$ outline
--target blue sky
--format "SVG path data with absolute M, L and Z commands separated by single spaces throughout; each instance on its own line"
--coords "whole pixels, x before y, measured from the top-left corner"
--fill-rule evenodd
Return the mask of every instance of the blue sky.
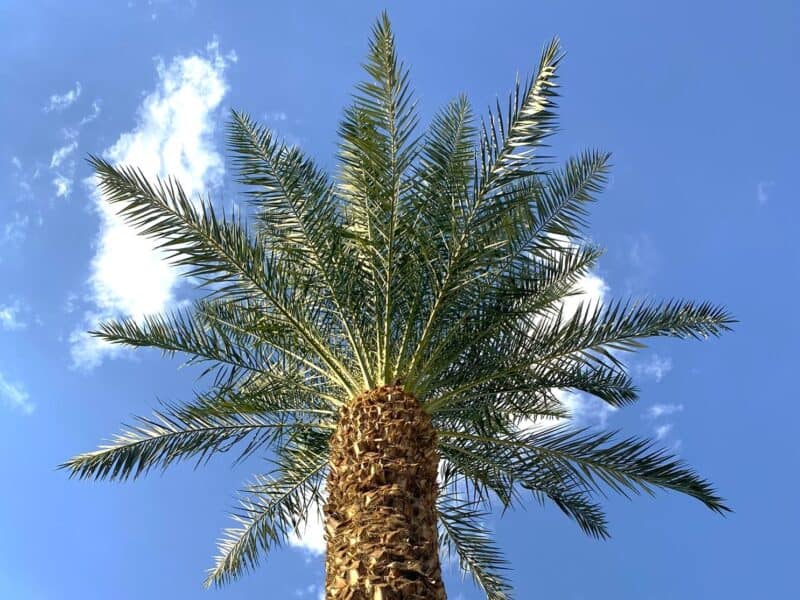
M 558 34 L 568 53 L 562 72 L 561 131 L 553 147 L 562 158 L 590 145 L 613 151 L 615 165 L 609 188 L 592 211 L 591 237 L 609 249 L 586 292 L 606 296 L 692 297 L 725 303 L 741 321 L 734 333 L 706 343 L 662 342 L 629 360 L 643 392 L 640 404 L 611 414 L 579 399 L 574 403 L 582 421 L 661 438 L 715 483 L 737 512 L 721 519 L 683 496 L 608 500 L 613 540 L 593 542 L 553 510 L 532 507 L 492 523 L 511 561 L 518 598 L 692 599 L 786 597 L 796 586 L 798 427 L 800 407 L 793 382 L 800 325 L 795 304 L 800 288 L 800 217 L 795 188 L 798 138 L 800 5 L 793 2 L 637 2 L 507 3 L 506 8 L 471 1 L 388 3 L 402 55 L 410 65 L 424 120 L 458 92 L 467 92 L 478 110 L 508 92 L 517 72 L 530 72 L 545 41 Z M 318 598 L 323 564 L 308 535 L 272 557 L 259 571 L 222 590 L 203 591 L 200 586 L 238 488 L 260 464 L 257 460 L 234 468 L 222 457 L 196 472 L 189 464 L 125 485 L 69 481 L 55 465 L 113 435 L 132 414 L 147 414 L 159 399 L 189 398 L 196 379 L 156 353 L 112 353 L 81 334 L 99 318 L 120 314 L 140 315 L 187 299 L 193 292 L 121 226 L 86 182 L 85 154 L 98 153 L 179 175 L 193 188 L 230 202 L 235 191 L 228 181 L 221 133 L 229 108 L 239 108 L 266 122 L 333 168 L 336 125 L 359 73 L 369 29 L 384 3 L 225 3 L 141 0 L 131 2 L 4 2 L 0 8 L 0 470 L 0 598 L 26 600 L 170 598 Z M 452 598 L 481 597 L 451 569 L 447 582 Z

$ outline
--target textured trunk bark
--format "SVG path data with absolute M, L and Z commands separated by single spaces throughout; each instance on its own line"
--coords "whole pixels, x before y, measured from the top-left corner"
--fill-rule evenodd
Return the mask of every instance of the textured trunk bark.
M 325 507 L 327 553 L 326 558 L 326 600 L 446 600 L 440 569 L 436 515 L 438 455 L 436 449 L 436 434 L 430 419 L 412 395 L 406 394 L 401 386 L 385 386 L 361 394 L 342 409 L 339 423 L 330 443 L 330 473 L 327 483 L 328 500 Z

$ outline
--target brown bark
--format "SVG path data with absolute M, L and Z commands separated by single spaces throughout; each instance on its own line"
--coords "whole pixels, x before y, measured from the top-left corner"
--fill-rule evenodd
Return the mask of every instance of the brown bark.
M 330 474 L 327 482 L 328 500 L 325 507 L 327 553 L 326 558 L 326 600 L 442 600 L 446 598 L 439 561 L 436 513 L 438 455 L 436 449 L 436 434 L 430 419 L 413 396 L 404 392 L 402 386 L 385 386 L 361 394 L 341 409 L 339 424 L 330 442 Z

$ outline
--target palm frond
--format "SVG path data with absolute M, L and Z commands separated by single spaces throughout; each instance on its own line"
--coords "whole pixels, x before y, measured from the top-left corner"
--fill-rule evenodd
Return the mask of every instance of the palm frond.
M 424 335 L 411 361 L 409 380 L 416 381 L 416 367 L 427 374 L 440 370 L 453 362 L 463 348 L 480 342 L 508 323 L 514 323 L 518 314 L 537 317 L 551 303 L 562 300 L 576 280 L 600 256 L 600 250 L 591 246 L 576 246 L 577 229 L 584 224 L 586 206 L 602 188 L 608 168 L 609 154 L 597 152 L 587 152 L 569 162 L 562 172 L 552 171 L 543 178 L 529 178 L 517 183 L 514 189 L 505 196 L 512 215 L 516 207 L 525 206 L 526 214 L 511 226 L 489 227 L 495 237 L 470 240 L 470 245 L 478 248 L 482 255 L 469 261 L 469 276 L 456 287 L 457 291 L 444 289 L 430 314 Z M 534 301 L 515 306 L 505 301 L 509 297 L 525 297 Z M 509 214 L 508 210 L 498 213 L 503 217 Z M 504 243 L 498 244 L 497 235 Z M 423 385 L 420 390 L 430 389 Z
M 238 299 L 259 298 L 281 317 L 320 359 L 327 369 L 329 377 L 350 391 L 358 393 L 360 386 L 339 359 L 333 354 L 313 322 L 304 319 L 296 304 L 287 301 L 285 294 L 291 287 L 281 276 L 279 265 L 269 261 L 261 248 L 250 240 L 246 230 L 236 221 L 218 218 L 209 202 L 197 209 L 175 179 L 159 179 L 153 184 L 137 169 L 124 166 L 116 167 L 96 156 L 90 160 L 99 179 L 99 187 L 105 199 L 118 207 L 118 214 L 143 235 L 156 240 L 156 248 L 165 251 L 173 264 L 186 268 L 185 275 L 197 277 L 213 288 L 215 294 Z
M 404 285 L 401 266 L 411 264 L 404 260 L 401 248 L 405 243 L 412 206 L 410 194 L 410 171 L 417 154 L 417 143 L 413 137 L 418 118 L 415 112 L 408 71 L 397 59 L 394 37 L 388 18 L 384 13 L 373 29 L 365 69 L 369 79 L 359 84 L 353 106 L 346 114 L 340 129 L 342 141 L 340 156 L 342 165 L 340 190 L 348 204 L 346 213 L 350 235 L 361 252 L 364 271 L 370 282 L 375 323 L 374 364 L 376 381 L 386 382 L 392 379 L 390 354 L 393 350 L 390 337 L 395 327 L 398 296 L 402 296 L 408 286 Z
M 643 347 L 642 339 L 664 336 L 684 339 L 688 338 L 701 339 L 719 335 L 728 330 L 735 320 L 725 308 L 705 302 L 699 303 L 683 300 L 674 300 L 663 302 L 629 301 L 615 301 L 605 306 L 584 302 L 569 319 L 564 319 L 561 314 L 541 325 L 531 324 L 533 332 L 521 341 L 519 348 L 520 353 L 530 353 L 533 362 L 544 364 L 562 357 L 579 355 L 588 360 L 596 360 L 598 356 L 606 360 L 617 361 L 608 350 L 629 351 Z
M 315 425 L 289 422 L 254 414 L 198 414 L 190 408 L 166 405 L 164 409 L 156 412 L 149 418 L 138 418 L 136 425 L 128 428 L 97 450 L 76 456 L 62 465 L 72 476 L 84 479 L 97 479 L 120 480 L 135 479 L 155 468 L 165 469 L 176 462 L 195 457 L 199 464 L 207 460 L 214 454 L 227 452 L 235 446 L 246 442 L 239 452 L 238 460 L 250 455 L 256 450 L 277 442 L 286 432 L 298 427 L 314 427 Z
M 589 494 L 582 491 L 562 490 L 557 487 L 544 490 L 538 490 L 532 485 L 529 489 L 541 492 L 567 516 L 575 522 L 585 534 L 596 539 L 610 539 L 607 517 L 598 503 L 591 500 Z M 521 483 L 522 487 L 529 487 L 527 483 Z
M 700 477 L 682 461 L 665 450 L 657 448 L 652 441 L 633 437 L 618 439 L 615 432 L 591 432 L 584 429 L 575 429 L 566 424 L 545 428 L 541 427 L 493 436 L 475 436 L 460 432 L 441 432 L 443 437 L 461 441 L 471 447 L 476 455 L 504 456 L 509 462 L 508 469 L 522 482 L 532 473 L 538 473 L 543 465 L 574 478 L 584 489 L 603 494 L 608 490 L 627 496 L 644 492 L 651 494 L 655 488 L 677 491 L 695 498 L 712 510 L 720 513 L 729 511 L 723 500 L 708 482 Z
M 482 522 L 490 516 L 473 503 L 442 495 L 438 501 L 437 512 L 441 532 L 440 545 L 449 552 L 458 556 L 460 566 L 463 571 L 470 574 L 475 582 L 485 593 L 489 600 L 510 600 L 512 596 L 512 588 L 504 573 L 508 568 L 507 562 L 499 548 L 494 544 L 491 534 L 482 526 Z
M 499 102 L 496 111 L 490 113 L 483 125 L 480 146 L 480 178 L 477 192 L 478 196 L 490 196 L 499 189 L 524 177 L 535 174 L 534 163 L 536 152 L 547 138 L 555 131 L 555 99 L 557 95 L 557 68 L 563 56 L 559 40 L 553 38 L 544 49 L 536 72 L 526 85 L 521 88 L 519 79 L 509 99 L 505 120 Z
M 239 512 L 233 516 L 238 525 L 225 531 L 218 544 L 218 554 L 205 582 L 207 586 L 224 584 L 238 577 L 247 570 L 255 568 L 274 547 L 282 544 L 289 533 L 297 529 L 304 515 L 322 502 L 321 488 L 328 458 L 325 441 L 327 437 L 323 436 L 320 443 L 313 444 L 293 443 L 284 448 L 276 459 L 276 466 L 272 476 L 258 476 L 245 490 L 246 497 L 241 501 Z
M 359 325 L 357 299 L 353 297 L 351 281 L 357 274 L 357 263 L 348 253 L 348 246 L 342 243 L 343 221 L 332 183 L 297 147 L 291 147 L 277 140 L 271 131 L 258 125 L 247 115 L 234 111 L 229 129 L 228 141 L 239 176 L 238 181 L 247 186 L 247 193 L 257 207 L 257 218 L 269 249 L 280 254 L 282 260 L 294 259 L 310 271 L 309 281 L 321 283 L 313 292 L 329 299 L 343 333 L 358 362 L 364 383 L 368 388 L 374 385 L 367 364 L 366 349 Z
M 108 343 L 141 348 L 146 347 L 159 349 L 165 354 L 171 356 L 179 352 L 187 355 L 187 364 L 206 363 L 210 365 L 204 375 L 209 371 L 216 373 L 215 384 L 219 384 L 224 381 L 230 384 L 237 380 L 243 373 L 261 372 L 269 363 L 262 348 L 245 346 L 239 344 L 217 328 L 210 328 L 196 318 L 191 311 L 181 310 L 161 315 L 147 316 L 139 322 L 133 319 L 125 319 L 105 321 L 91 334 Z
M 599 491 L 605 486 L 615 492 L 625 495 L 642 491 L 652 494 L 654 487 L 676 491 L 695 498 L 712 510 L 721 513 L 730 511 L 723 500 L 715 491 L 709 482 L 700 477 L 682 461 L 665 450 L 656 448 L 653 441 L 632 437 L 617 440 L 615 432 L 591 433 L 584 430 L 572 430 L 565 426 L 560 426 L 548 431 L 530 434 L 525 441 L 531 451 L 531 460 L 554 460 L 570 470 L 590 488 Z

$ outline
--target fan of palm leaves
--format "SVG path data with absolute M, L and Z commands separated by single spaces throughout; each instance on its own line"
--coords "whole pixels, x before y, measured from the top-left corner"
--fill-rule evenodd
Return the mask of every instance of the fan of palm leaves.
M 107 342 L 180 354 L 201 367 L 207 390 L 184 404 L 164 406 L 94 451 L 77 456 L 64 465 L 75 477 L 124 480 L 191 458 L 200 462 L 228 450 L 241 460 L 256 454 L 269 457 L 274 468 L 251 481 L 231 529 L 226 530 L 207 583 L 222 584 L 257 564 L 323 502 L 330 433 L 336 428 L 338 408 L 365 390 L 400 381 L 434 419 L 441 458 L 439 517 L 442 541 L 492 600 L 511 597 L 505 559 L 481 524 L 486 511 L 537 501 L 553 503 L 592 537 L 607 538 L 607 521 L 596 498 L 610 491 L 629 495 L 661 488 L 688 494 L 718 513 L 728 510 L 711 486 L 680 460 L 644 439 L 571 427 L 558 390 L 582 391 L 618 408 L 636 401 L 637 390 L 619 358 L 652 337 L 705 338 L 727 330 L 734 319 L 721 307 L 681 300 L 583 303 L 573 312 L 563 306 L 602 253 L 582 235 L 589 204 L 605 185 L 610 155 L 590 149 L 555 167 L 545 154 L 547 139 L 556 129 L 557 70 L 563 55 L 557 40 L 548 43 L 530 80 L 517 81 L 507 101 L 479 121 L 462 95 L 443 108 L 421 135 L 407 68 L 397 60 L 393 35 L 385 14 L 375 25 L 365 68 L 367 75 L 340 123 L 339 171 L 333 180 L 306 155 L 242 113 L 233 112 L 227 136 L 233 164 L 252 208 L 250 218 L 218 212 L 209 199 L 188 197 L 174 178 L 150 179 L 136 168 L 91 157 L 101 192 L 130 226 L 151 239 L 167 259 L 206 291 L 193 305 L 139 321 L 124 319 L 103 323 L 94 334 Z

